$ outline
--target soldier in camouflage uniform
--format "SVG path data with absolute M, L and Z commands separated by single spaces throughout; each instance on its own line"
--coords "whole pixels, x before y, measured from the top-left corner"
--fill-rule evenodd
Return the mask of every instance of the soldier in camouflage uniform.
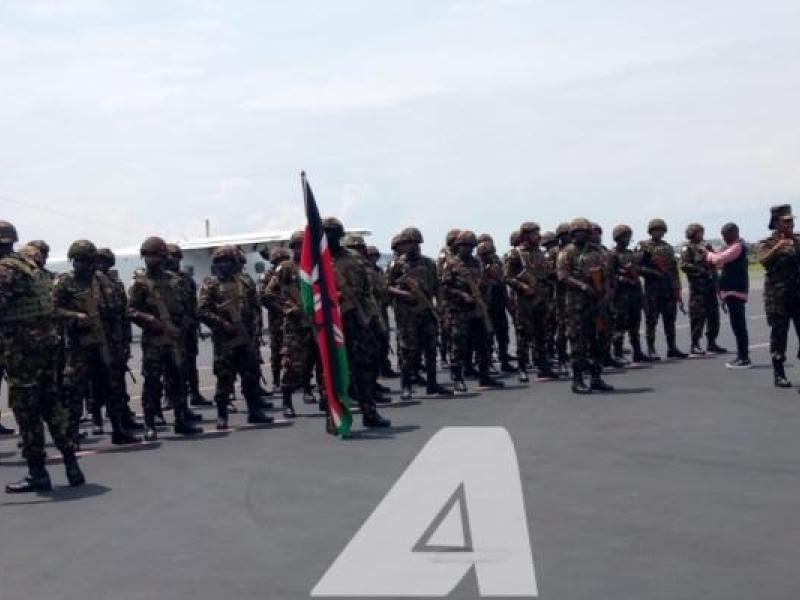
M 516 368 L 511 364 L 508 351 L 509 343 L 509 326 L 507 313 L 508 293 L 503 277 L 503 262 L 498 255 L 493 241 L 488 234 L 483 234 L 484 240 L 480 241 L 477 250 L 478 257 L 482 264 L 481 281 L 480 287 L 484 293 L 484 297 L 497 345 L 500 367 L 503 372 L 515 372 Z
M 687 226 L 686 233 L 687 242 L 681 250 L 680 268 L 687 276 L 690 291 L 689 312 L 691 335 L 691 354 L 704 356 L 705 352 L 700 346 L 700 340 L 705 329 L 707 340 L 707 351 L 713 353 L 723 353 L 727 350 L 717 345 L 716 341 L 720 328 L 720 312 L 718 296 L 718 276 L 716 268 L 706 262 L 705 258 L 708 249 L 703 241 L 704 229 L 702 225 L 694 223 Z
M 520 245 L 507 253 L 504 265 L 504 273 L 505 283 L 516 292 L 517 356 L 520 382 L 527 383 L 529 379 L 527 370 L 532 355 L 533 363 L 537 368 L 539 377 L 551 379 L 559 376 L 552 370 L 547 355 L 546 323 L 547 317 L 547 301 L 548 285 L 544 282 L 553 275 L 549 270 L 549 263 L 539 247 L 541 238 L 539 225 L 534 222 L 524 222 L 520 228 Z
M 655 350 L 656 327 L 660 316 L 662 319 L 668 349 L 667 357 L 680 359 L 688 357 L 676 346 L 676 321 L 678 305 L 685 312 L 681 295 L 681 285 L 677 260 L 673 247 L 662 239 L 668 229 L 664 220 L 656 218 L 649 222 L 648 229 L 651 239 L 641 241 L 639 247 L 642 257 L 641 272 L 645 280 L 644 303 L 646 330 L 646 338 L 648 354 L 652 360 L 661 360 Z
M 452 395 L 451 391 L 438 384 L 437 379 L 436 347 L 438 336 L 437 310 L 434 303 L 439 291 L 439 284 L 436 264 L 431 258 L 421 255 L 420 246 L 424 237 L 416 227 L 405 228 L 395 239 L 399 255 L 387 267 L 388 291 L 392 298 L 397 327 L 397 344 L 401 368 L 401 398 L 407 400 L 412 397 L 414 376 L 417 366 L 422 360 L 423 354 L 426 373 L 427 395 Z
M 447 257 L 442 268 L 441 280 L 442 296 L 448 304 L 449 329 L 452 337 L 451 366 L 451 375 L 455 391 L 463 392 L 467 390 L 463 379 L 465 366 L 474 348 L 477 356 L 479 383 L 482 387 L 501 388 L 503 383 L 490 376 L 489 337 L 491 333 L 491 325 L 479 287 L 481 271 L 481 263 L 472 255 L 478 240 L 472 231 L 465 230 L 459 233 L 454 243 L 456 252 L 453 256 Z
M 124 390 L 119 388 L 120 379 L 111 376 L 114 363 L 107 327 L 109 314 L 113 309 L 112 286 L 105 275 L 96 271 L 97 247 L 89 240 L 78 240 L 70 246 L 67 257 L 73 264 L 73 270 L 59 276 L 53 289 L 53 297 L 57 317 L 65 324 L 67 354 L 63 377 L 64 395 L 70 415 L 70 425 L 69 434 L 77 445 L 83 399 L 91 397 L 91 410 L 98 433 L 102 433 L 102 407 L 104 404 L 112 427 L 112 444 L 129 444 L 141 441 L 127 431 L 125 420 L 126 408 Z
M 182 284 L 184 295 L 185 310 L 184 325 L 183 368 L 190 406 L 209 406 L 213 404 L 202 396 L 199 386 L 199 374 L 197 366 L 197 359 L 199 352 L 199 337 L 200 325 L 197 313 L 197 285 L 193 277 L 181 269 L 181 263 L 183 256 L 181 248 L 176 244 L 167 244 L 168 258 L 165 264 L 165 269 L 175 275 Z M 188 414 L 192 414 L 190 409 Z
M 446 298 L 440 296 L 438 304 L 439 310 L 440 334 L 440 342 L 439 347 L 442 364 L 447 366 L 451 353 L 451 333 L 449 329 L 450 321 L 448 314 L 449 310 L 449 305 Z M 455 256 L 455 241 L 460 232 L 460 229 L 451 229 L 446 235 L 445 242 L 445 246 L 441 249 L 437 258 L 437 269 L 440 280 L 443 268 L 448 259 Z
M 214 400 L 217 408 L 217 429 L 226 429 L 228 425 L 228 400 L 233 393 L 237 375 L 241 380 L 241 386 L 248 410 L 248 423 L 270 423 L 273 419 L 264 414 L 261 408 L 258 381 L 259 366 L 256 345 L 253 339 L 256 335 L 261 309 L 255 289 L 249 286 L 241 275 L 241 255 L 234 246 L 223 246 L 216 249 L 212 255 L 215 275 L 206 278 L 201 286 L 198 305 L 198 316 L 201 322 L 211 329 L 214 352 L 214 372 L 217 382 Z
M 362 411 L 362 419 L 365 427 L 389 427 L 392 423 L 378 413 L 375 403 L 376 392 L 375 387 L 379 366 L 374 357 L 379 356 L 380 346 L 373 333 L 377 326 L 374 321 L 380 321 L 380 315 L 372 293 L 369 275 L 364 259 L 342 246 L 342 240 L 345 234 L 343 225 L 339 219 L 327 216 L 322 222 L 330 250 L 339 298 L 348 361 L 351 372 L 351 387 Z
M 9 389 L 9 403 L 20 429 L 23 456 L 27 462 L 29 474 L 20 481 L 6 486 L 6 492 L 13 493 L 49 491 L 52 487 L 49 475 L 45 467 L 45 441 L 43 421 L 47 425 L 56 446 L 62 454 L 69 483 L 74 487 L 86 482 L 76 459 L 73 438 L 68 434 L 69 418 L 66 409 L 60 401 L 56 358 L 59 342 L 55 321 L 50 278 L 35 264 L 15 253 L 13 247 L 18 240 L 16 229 L 8 221 L 0 221 L 0 337 L 4 354 L 3 358 Z
M 546 298 L 545 303 L 546 309 L 545 324 L 546 356 L 552 363 L 557 356 L 556 343 L 557 322 L 556 307 L 557 265 L 558 247 L 558 243 L 554 232 L 548 231 L 541 235 L 541 245 L 545 258 L 549 275 L 543 283 L 546 287 Z
M 293 392 L 308 384 L 317 362 L 317 352 L 312 319 L 304 310 L 300 288 L 300 272 L 299 268 L 304 232 L 300 229 L 291 235 L 290 242 L 291 254 L 277 265 L 261 295 L 262 303 L 271 311 L 279 312 L 279 321 L 282 325 L 282 331 L 279 337 L 283 346 L 277 350 L 281 360 L 282 370 L 280 376 L 284 415 L 288 418 L 294 418 L 296 414 L 293 404 Z
M 268 332 L 270 343 L 270 367 L 273 385 L 273 392 L 281 388 L 281 372 L 284 322 L 283 312 L 280 306 L 271 302 L 271 297 L 264 295 L 279 268 L 282 263 L 291 259 L 291 252 L 284 248 L 280 247 L 269 251 L 265 248 L 260 254 L 269 261 L 273 269 L 263 276 L 259 290 L 259 296 L 263 305 L 267 312 Z
M 616 246 L 612 252 L 610 275 L 615 284 L 614 303 L 615 320 L 614 325 L 614 357 L 620 360 L 624 357 L 623 352 L 624 336 L 628 335 L 633 353 L 632 358 L 634 363 L 650 362 L 650 358 L 642 352 L 640 337 L 641 319 L 643 304 L 643 290 L 640 277 L 641 259 L 640 253 L 629 248 L 632 237 L 632 229 L 625 224 L 614 227 L 612 234 Z
M 183 353 L 185 327 L 184 320 L 185 305 L 182 285 L 177 277 L 163 267 L 169 256 L 166 243 L 160 237 L 149 237 L 141 244 L 140 253 L 146 264 L 145 270 L 136 273 L 129 293 L 128 318 L 142 329 L 142 370 L 143 380 L 142 401 L 145 425 L 145 439 L 151 441 L 156 439 L 156 417 L 159 413 L 161 396 L 164 389 L 173 407 L 175 416 L 174 427 L 175 434 L 190 435 L 203 431 L 192 425 L 187 413 L 188 409 L 183 370 Z
M 391 305 L 391 297 L 388 291 L 388 284 L 386 275 L 383 270 L 379 265 L 381 254 L 379 249 L 376 246 L 370 245 L 365 247 L 365 255 L 372 270 L 371 271 L 376 286 L 379 291 L 377 300 L 381 311 L 382 318 L 387 327 L 388 332 L 390 329 L 389 308 Z M 386 339 L 386 343 L 382 360 L 381 372 L 381 376 L 385 378 L 395 378 L 400 375 L 393 369 L 390 358 L 391 350 L 391 339 L 389 334 Z
M 794 232 L 794 218 L 790 205 L 779 205 L 771 208 L 769 227 L 773 232 L 771 236 L 761 241 L 759 245 L 758 258 L 766 270 L 764 284 L 764 298 L 767 321 L 771 329 L 770 338 L 770 350 L 772 358 L 774 381 L 776 387 L 786 388 L 791 387 L 791 383 L 786 376 L 784 366 L 786 355 L 789 326 L 793 321 L 796 331 L 800 331 L 800 236 Z
M 612 276 L 609 277 L 610 297 L 610 301 L 603 306 L 603 320 L 606 324 L 605 328 L 600 334 L 602 345 L 604 349 L 603 366 L 618 368 L 623 368 L 626 364 L 624 357 L 616 358 L 612 357 L 612 346 L 616 329 L 615 323 L 616 319 L 615 306 L 613 299 L 616 294 L 616 278 Z M 602 242 L 603 229 L 597 222 L 591 222 L 591 243 L 595 244 L 604 254 L 608 263 L 608 269 L 611 269 L 611 265 L 613 258 L 612 251 L 607 248 Z
M 572 392 L 583 395 L 594 391 L 612 391 L 613 387 L 601 380 L 601 373 L 604 350 L 601 334 L 605 327 L 603 305 L 610 301 L 610 289 L 607 258 L 601 248 L 591 242 L 591 223 L 582 217 L 571 221 L 569 232 L 573 240 L 558 255 L 558 278 L 564 285 L 566 292 L 566 309 L 573 375 Z M 590 375 L 590 386 L 586 385 L 583 375 L 587 370 Z
M 366 255 L 366 244 L 362 236 L 351 234 L 346 236 L 344 246 L 363 261 L 370 283 L 370 289 L 375 305 L 378 317 L 370 321 L 372 332 L 379 346 L 378 353 L 372 358 L 375 362 L 375 380 L 373 389 L 375 390 L 375 401 L 379 403 L 389 403 L 392 399 L 387 395 L 391 389 L 379 383 L 378 378 L 384 366 L 383 357 L 388 355 L 388 350 L 390 345 L 388 321 L 386 320 L 381 306 L 382 298 L 387 295 L 385 278 L 382 272 L 376 272 Z
M 555 300 L 556 310 L 556 343 L 557 359 L 559 367 L 559 374 L 568 375 L 568 367 L 569 357 L 567 349 L 568 336 L 567 332 L 568 326 L 568 316 L 566 310 L 566 299 L 567 291 L 563 282 L 557 279 Z M 563 222 L 558 225 L 555 232 L 558 244 L 556 254 L 556 263 L 559 254 L 571 241 L 571 237 L 569 229 L 569 223 Z
M 112 360 L 111 377 L 116 381 L 112 386 L 121 391 L 124 403 L 123 420 L 125 428 L 129 430 L 140 430 L 144 427 L 136 421 L 135 414 L 130 408 L 130 397 L 127 391 L 126 376 L 131 353 L 132 329 L 127 313 L 127 295 L 124 284 L 120 281 L 118 272 L 113 268 L 115 264 L 115 254 L 108 248 L 98 248 L 95 262 L 97 271 L 106 276 L 106 282 L 110 287 L 106 295 L 110 305 L 105 315 L 105 322 L 108 342 Z

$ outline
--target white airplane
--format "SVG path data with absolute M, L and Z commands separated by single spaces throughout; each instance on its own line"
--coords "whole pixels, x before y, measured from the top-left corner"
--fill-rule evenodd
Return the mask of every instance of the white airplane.
M 246 270 L 257 280 L 269 267 L 259 253 L 264 248 L 271 250 L 276 247 L 287 247 L 292 231 L 289 231 L 271 231 L 223 236 L 212 236 L 175 242 L 183 251 L 182 270 L 192 274 L 199 285 L 211 272 L 211 256 L 215 248 L 226 245 L 237 245 L 242 248 L 247 258 Z M 144 263 L 139 254 L 139 246 L 113 250 L 116 257 L 116 269 L 120 279 L 127 287 L 132 283 L 135 270 L 144 268 Z M 48 259 L 47 268 L 58 273 L 71 270 L 71 262 L 65 258 Z M 368 237 L 372 232 L 365 229 L 348 229 L 347 233 Z

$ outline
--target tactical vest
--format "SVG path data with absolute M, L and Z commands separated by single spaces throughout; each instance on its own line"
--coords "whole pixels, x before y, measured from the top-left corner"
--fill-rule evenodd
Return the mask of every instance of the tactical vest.
M 54 310 L 52 295 L 52 285 L 49 277 L 40 269 L 20 258 L 12 255 L 0 260 L 0 264 L 21 274 L 21 293 L 14 296 L 7 308 L 0 316 L 0 323 L 9 324 L 18 324 L 29 323 L 52 317 Z

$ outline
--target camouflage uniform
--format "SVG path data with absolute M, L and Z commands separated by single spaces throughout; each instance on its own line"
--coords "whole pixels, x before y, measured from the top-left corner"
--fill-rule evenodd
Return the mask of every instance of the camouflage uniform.
M 498 356 L 502 370 L 508 372 L 516 370 L 511 366 L 508 351 L 509 341 L 509 325 L 507 313 L 508 293 L 503 277 L 503 260 L 498 256 L 493 241 L 484 241 L 479 243 L 477 252 L 482 263 L 482 267 L 480 287 L 483 293 L 489 317 L 497 344 Z
M 273 389 L 279 388 L 282 382 L 281 377 L 284 319 L 284 315 L 280 306 L 269 301 L 272 297 L 264 294 L 269 288 L 281 264 L 291 258 L 290 252 L 283 248 L 276 248 L 269 253 L 269 259 L 273 269 L 262 278 L 259 290 L 259 296 L 263 305 L 267 312 L 268 325 L 267 326 L 270 343 L 270 368 L 272 376 Z
M 68 433 L 68 412 L 59 400 L 58 376 L 55 359 L 59 345 L 59 341 L 55 324 L 50 279 L 36 264 L 11 251 L 11 246 L 17 239 L 16 231 L 10 223 L 0 221 L 0 241 L 7 249 L 0 257 L 0 338 L 2 342 L 4 366 L 9 388 L 9 403 L 20 429 L 23 456 L 27 461 L 30 475 L 25 479 L 6 488 L 7 492 L 20 492 L 50 489 L 50 480 L 44 465 L 46 454 L 43 422 L 47 423 L 51 436 L 64 458 L 71 485 L 83 484 L 83 477 L 77 465 L 73 438 Z
M 566 286 L 556 277 L 555 294 L 556 334 L 556 349 L 560 372 L 567 372 L 567 363 L 569 359 L 567 348 L 568 337 L 567 333 L 568 325 L 568 317 L 566 307 Z M 569 231 L 569 223 L 560 223 L 556 230 L 557 250 L 555 250 L 555 262 L 557 263 L 559 253 L 570 243 L 571 239 Z
M 600 247 L 588 241 L 592 225 L 585 219 L 575 219 L 570 226 L 570 233 L 574 236 L 585 235 L 583 245 L 576 240 L 567 245 L 559 254 L 557 267 L 559 280 L 566 285 L 566 313 L 568 317 L 568 332 L 573 373 L 573 392 L 584 393 L 588 391 L 583 380 L 583 373 L 587 371 L 591 374 L 591 389 L 603 391 L 611 389 L 600 378 L 601 368 L 604 352 L 602 333 L 607 326 L 602 308 L 609 296 L 608 265 L 607 257 Z
M 705 329 L 708 342 L 707 346 L 710 351 L 716 346 L 716 341 L 720 328 L 720 313 L 718 297 L 718 277 L 716 269 L 706 262 L 703 243 L 689 241 L 681 250 L 680 268 L 686 274 L 689 284 L 690 295 L 689 304 L 689 313 L 691 332 L 691 344 L 693 352 L 700 350 L 699 343 Z
M 790 387 L 784 371 L 789 327 L 793 322 L 796 331 L 800 331 L 800 234 L 776 232 L 759 243 L 758 259 L 765 268 L 764 293 L 765 310 L 770 328 L 770 350 L 772 357 L 776 387 Z M 772 217 L 770 221 L 770 229 L 776 229 L 776 222 L 778 218 L 792 219 L 790 205 L 781 205 L 772 208 Z
M 133 283 L 129 290 L 128 316 L 131 321 L 142 329 L 142 371 L 143 379 L 142 400 L 147 440 L 156 439 L 155 419 L 160 409 L 160 401 L 163 390 L 175 410 L 175 433 L 190 434 L 199 432 L 189 422 L 183 367 L 183 347 L 185 328 L 185 307 L 183 286 L 177 276 L 166 270 L 159 263 L 135 274 Z M 142 257 L 159 257 L 166 261 L 167 253 L 166 244 L 159 238 L 149 238 L 142 244 Z
M 501 387 L 501 383 L 493 379 L 490 375 L 489 337 L 491 333 L 491 325 L 479 287 L 481 272 L 481 264 L 474 256 L 462 253 L 461 249 L 468 247 L 472 249 L 478 244 L 475 234 L 470 231 L 461 231 L 455 241 L 457 252 L 445 261 L 442 270 L 441 281 L 442 295 L 448 305 L 448 325 L 452 341 L 451 360 L 451 376 L 458 391 L 464 391 L 463 374 L 474 350 L 477 358 L 479 373 L 479 386 Z
M 279 263 L 271 275 L 266 287 L 262 292 L 262 303 L 269 308 L 270 314 L 277 313 L 282 330 L 279 338 L 282 344 L 278 351 L 281 362 L 282 372 L 279 378 L 284 398 L 284 410 L 287 416 L 291 417 L 295 416 L 292 400 L 292 392 L 307 385 L 317 363 L 317 352 L 312 319 L 304 310 L 300 288 L 300 273 L 299 266 L 287 252 L 286 258 Z M 301 236 L 298 244 L 303 242 Z
M 516 292 L 517 355 L 520 381 L 528 382 L 527 369 L 532 351 L 533 363 L 537 368 L 541 377 L 554 377 L 547 358 L 547 304 L 549 287 L 545 282 L 552 276 L 551 265 L 538 246 L 539 225 L 530 221 L 521 225 L 520 232 L 522 237 L 520 246 L 507 252 L 504 268 L 505 283 Z M 535 241 L 530 240 L 532 235 L 536 237 Z
M 124 284 L 119 280 L 118 272 L 110 268 L 114 263 L 115 259 L 113 253 L 108 248 L 100 248 L 98 252 L 98 269 L 107 276 L 102 280 L 107 287 L 104 294 L 109 306 L 104 316 L 104 323 L 111 356 L 111 377 L 114 382 L 111 386 L 120 391 L 125 407 L 123 411 L 123 420 L 128 429 L 142 427 L 136 423 L 129 406 L 130 398 L 127 391 L 126 376 L 131 351 L 132 331 L 131 324 L 127 314 L 127 295 Z
M 181 285 L 184 307 L 184 328 L 182 353 L 184 378 L 190 403 L 197 406 L 210 405 L 208 401 L 203 398 L 200 392 L 197 362 L 199 351 L 199 331 L 200 325 L 197 313 L 198 307 L 197 297 L 198 293 L 197 285 L 193 277 L 180 269 L 180 263 L 183 257 L 180 247 L 175 244 L 168 244 L 168 249 L 170 260 L 165 267 L 177 277 Z
M 261 412 L 258 379 L 259 365 L 255 339 L 257 329 L 261 322 L 261 308 L 254 288 L 240 272 L 241 262 L 235 249 L 229 245 L 216 249 L 212 257 L 217 275 L 206 278 L 201 286 L 198 305 L 198 314 L 200 321 L 211 329 L 214 352 L 213 367 L 217 380 L 215 398 L 218 414 L 217 428 L 222 429 L 227 427 L 228 421 L 227 400 L 232 396 L 237 375 L 241 378 L 241 386 L 248 408 L 248 422 L 255 423 L 272 421 Z M 224 261 L 227 267 L 222 267 Z
M 622 348 L 625 335 L 628 335 L 633 352 L 633 362 L 647 362 L 647 358 L 641 350 L 640 333 L 643 304 L 643 290 L 640 277 L 641 261 L 641 254 L 626 247 L 622 248 L 618 246 L 611 252 L 610 276 L 614 283 L 614 337 L 615 355 L 618 359 L 623 357 Z M 629 226 L 621 225 L 614 228 L 613 235 L 615 242 L 626 236 L 629 243 L 632 232 Z
M 105 405 L 114 434 L 112 439 L 116 443 L 128 443 L 136 441 L 126 433 L 124 413 L 125 407 L 124 389 L 119 388 L 120 379 L 112 376 L 114 362 L 107 330 L 108 317 L 113 307 L 113 299 L 109 295 L 111 284 L 103 273 L 96 272 L 80 273 L 76 270 L 59 276 L 52 292 L 57 315 L 65 323 L 66 339 L 66 364 L 63 374 L 64 395 L 70 415 L 69 435 L 77 442 L 83 399 L 91 397 L 95 424 L 102 428 L 101 407 Z M 75 243 L 70 247 L 69 257 L 75 259 L 82 257 L 94 264 L 96 253 L 94 245 L 84 240 Z
M 449 311 L 449 304 L 448 299 L 440 295 L 437 305 L 440 325 L 440 341 L 439 348 L 442 362 L 447 363 L 451 354 L 451 339 Z M 455 251 L 454 242 L 460 231 L 459 229 L 451 229 L 446 236 L 446 244 L 440 251 L 437 258 L 437 270 L 440 281 L 444 267 L 448 260 L 454 256 Z
M 380 315 L 372 293 L 370 279 L 365 260 L 359 255 L 341 246 L 340 242 L 344 235 L 344 228 L 338 219 L 329 217 L 323 220 L 323 226 L 328 239 L 339 298 L 348 362 L 351 372 L 351 389 L 361 408 L 365 426 L 386 426 L 390 423 L 379 415 L 375 402 L 376 391 L 375 386 L 379 368 L 378 358 L 380 351 L 379 341 L 374 334 L 376 323 L 380 321 Z
M 429 394 L 437 392 L 436 371 L 436 349 L 439 332 L 436 308 L 433 301 L 439 295 L 439 285 L 436 262 L 415 252 L 401 255 L 394 259 L 387 268 L 388 285 L 390 290 L 396 289 L 405 292 L 410 296 L 394 294 L 393 306 L 397 327 L 397 343 L 401 372 L 401 385 L 404 391 L 410 391 L 416 371 L 416 367 L 424 357 Z M 422 237 L 409 239 L 409 231 L 404 231 L 399 238 L 400 243 L 420 244 Z
M 554 359 L 557 355 L 556 344 L 557 322 L 556 301 L 557 275 L 556 271 L 557 265 L 557 258 L 559 250 L 557 241 L 553 232 L 545 232 L 542 236 L 541 242 L 549 276 L 544 280 L 546 300 L 545 334 L 548 359 Z
M 651 357 L 656 359 L 655 348 L 656 325 L 661 316 L 668 348 L 668 357 L 685 358 L 686 355 L 678 350 L 676 344 L 676 328 L 677 306 L 680 300 L 681 286 L 678 264 L 673 247 L 665 241 L 649 239 L 640 242 L 639 249 L 642 256 L 641 271 L 645 279 L 644 304 L 647 348 Z M 648 233 L 657 228 L 666 230 L 666 226 L 661 219 L 653 219 L 648 226 Z

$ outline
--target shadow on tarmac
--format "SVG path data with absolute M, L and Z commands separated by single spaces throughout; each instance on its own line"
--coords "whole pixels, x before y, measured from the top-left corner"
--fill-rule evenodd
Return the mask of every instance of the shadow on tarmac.
M 20 501 L 10 501 L 0 502 L 0 507 L 23 506 L 80 500 L 93 497 L 101 496 L 111 491 L 111 488 L 98 484 L 88 483 L 78 487 L 62 486 L 54 487 L 51 492 L 42 493 L 38 493 L 32 496 L 28 494 L 22 494 L 17 496 L 7 495 L 6 498 L 19 497 Z

